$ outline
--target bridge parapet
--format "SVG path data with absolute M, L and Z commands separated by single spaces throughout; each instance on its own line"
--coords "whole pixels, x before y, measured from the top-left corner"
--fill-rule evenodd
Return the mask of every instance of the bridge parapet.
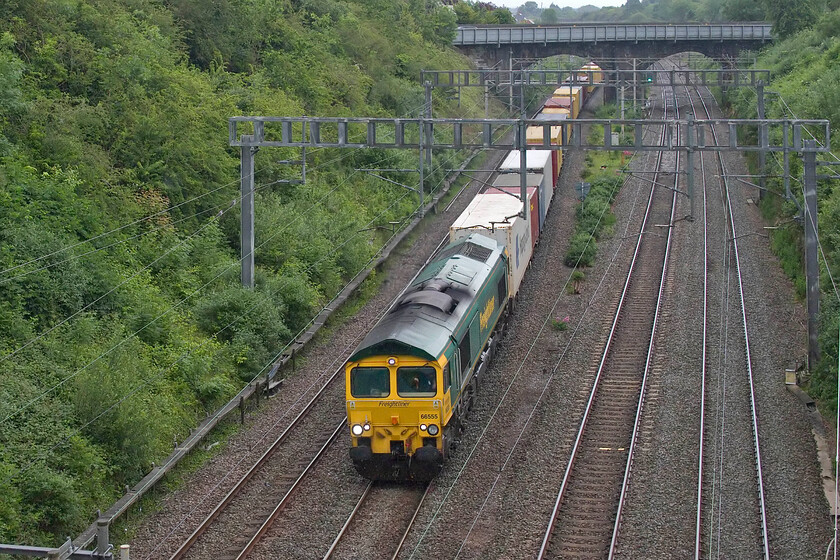
M 541 26 L 518 25 L 514 26 L 459 26 L 453 45 L 458 46 L 497 46 L 517 44 L 533 44 L 620 41 L 696 41 L 700 40 L 717 41 L 772 41 L 771 24 L 759 22 L 740 23 L 692 24 L 616 24 L 588 23 Z

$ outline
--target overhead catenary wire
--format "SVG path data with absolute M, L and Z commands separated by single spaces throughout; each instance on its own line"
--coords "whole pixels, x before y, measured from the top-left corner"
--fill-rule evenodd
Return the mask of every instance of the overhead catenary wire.
M 238 259 L 224 268 L 218 274 L 198 288 L 158 315 L 150 321 L 95 358 L 31 400 L 5 417 L 0 423 L 1 424 L 40 401 L 45 397 L 61 387 L 80 373 L 126 343 L 134 338 L 147 328 L 170 313 L 228 272 L 235 266 L 240 266 L 242 259 Z M 285 228 L 280 228 L 254 249 L 255 251 L 260 248 L 300 220 L 304 216 L 299 216 L 294 220 L 288 223 Z M 325 200 L 356 173 L 353 172 L 341 183 L 328 193 L 321 200 Z M 246 254 L 243 258 L 250 256 Z
M 237 261 L 224 269 L 212 279 L 135 331 L 119 343 L 108 350 L 67 377 L 45 390 L 22 406 L 12 412 L 0 421 L 0 425 L 4 423 L 15 416 L 38 402 L 61 387 L 67 382 L 92 365 L 136 336 L 141 332 L 165 316 L 179 307 L 197 293 L 219 278 L 227 272 L 235 265 L 241 265 L 242 259 Z M 45 255 L 27 262 L 30 263 L 44 259 L 69 249 L 105 236 L 111 233 L 115 233 L 133 225 L 140 223 L 161 215 L 171 210 L 238 183 L 242 180 L 238 179 L 217 188 L 213 190 L 176 205 L 140 219 L 90 239 L 82 241 L 78 243 L 49 255 Z M 26 347 L 43 338 L 47 335 L 87 309 L 135 277 L 161 259 L 164 255 L 144 267 L 130 278 L 124 281 L 81 309 L 51 328 L 47 331 L 40 334 L 12 352 L 0 358 L 0 363 L 16 354 Z M 311 168 L 313 171 L 349 157 L 352 153 L 348 152 L 337 157 L 317 165 Z M 191 235 L 169 250 L 167 254 L 176 248 L 182 245 L 201 231 L 207 228 L 211 224 L 207 223 Z M 276 237 L 281 232 L 287 228 L 282 228 L 254 248 L 254 252 Z M 321 202 L 333 193 L 351 177 L 356 173 L 353 172 L 323 198 L 322 197 Z M 217 221 L 225 213 L 236 204 L 232 204 L 226 209 L 218 213 L 210 223 Z M 255 188 L 256 191 L 278 183 L 278 180 L 259 187 Z M 7 270 L 12 270 L 28 264 L 24 263 L 20 265 Z M 234 202 L 243 200 L 241 194 Z M 106 248 L 101 248 L 94 251 L 103 250 Z M 257 171 L 253 174 L 255 175 L 260 172 Z M 418 107 L 424 106 L 425 102 Z M 250 257 L 250 254 L 243 257 Z M 78 258 L 85 255 L 80 255 Z
M 67 442 L 73 437 L 114 409 L 151 382 L 160 378 L 188 356 L 215 340 L 218 336 L 229 328 L 260 303 L 256 301 L 252 306 L 217 331 L 198 345 L 184 352 L 167 366 L 159 370 L 158 374 L 149 378 L 131 390 L 125 395 L 62 440 L 46 450 L 45 454 L 49 453 Z M 138 334 L 138 330 L 115 346 L 103 353 L 93 360 L 64 379 L 50 390 L 42 394 L 41 398 L 61 386 L 99 360 Z M 158 317 L 166 314 L 227 272 L 233 265 L 229 265 L 209 281 Z M 1 485 L 24 473 L 36 463 L 31 462 L 28 466 L 13 473 L 4 479 Z M 323 198 L 326 198 L 353 176 L 355 172 L 349 174 L 342 183 L 337 186 Z M 23 409 L 18 409 L 3 421 L 18 413 Z M 280 230 L 269 238 L 272 239 L 284 230 Z M 157 319 L 157 318 L 143 327 L 144 329 Z M 297 217 L 292 223 L 296 222 L 302 217 Z M 264 241 L 259 247 L 263 246 L 268 241 Z
M 144 266 L 135 273 L 80 309 L 50 328 L 36 336 L 14 350 L 0 357 L 0 364 L 48 335 L 88 309 L 130 281 L 174 251 L 185 244 L 218 220 L 238 203 L 242 201 L 242 195 L 240 195 L 215 215 L 212 220 L 202 226 L 197 230 L 171 247 L 163 254 Z M 61 382 L 31 400 L 27 404 L 13 412 L 8 416 L 0 421 L 1 424 L 22 410 L 41 400 L 45 396 L 60 386 Z M 254 191 L 256 192 L 277 184 L 279 180 L 256 187 Z M 134 333 L 136 335 L 167 313 L 165 313 L 153 320 Z M 112 245 L 125 242 L 145 234 L 144 233 L 116 243 Z M 327 165 L 342 158 L 336 158 L 321 165 Z M 215 211 L 218 206 L 207 211 Z
M 125 395 L 113 404 L 98 414 L 65 438 L 48 449 L 44 454 L 48 454 L 60 446 L 66 443 L 72 438 L 113 410 L 150 383 L 160 378 L 193 352 L 203 347 L 218 337 L 221 333 L 225 331 L 259 305 L 259 301 L 255 303 L 203 342 L 196 347 L 190 349 L 182 354 L 166 367 L 160 370 L 157 375 L 146 380 L 136 387 L 132 389 Z M 27 466 L 11 474 L 0 484 L 4 484 L 19 475 L 24 473 L 36 463 L 33 461 Z M 381 250 L 380 248 L 354 277 L 348 284 L 354 280 L 360 274 L 374 261 Z M 251 382 L 260 376 L 273 363 L 283 350 L 274 356 L 262 370 L 253 377 Z M 353 171 L 345 179 L 324 197 L 320 200 L 322 201 L 350 179 L 357 172 Z M 399 232 L 394 232 L 389 240 L 386 241 L 383 247 L 389 243 Z M 394 204 L 403 199 L 408 194 L 403 194 Z M 277 232 L 268 239 L 270 240 L 280 233 Z M 256 248 L 262 247 L 268 240 L 266 240 Z M 81 371 L 76 371 L 73 376 L 77 375 Z M 65 383 L 69 378 L 62 381 L 61 384 Z M 291 342 L 283 348 L 288 348 Z M 226 272 L 222 271 L 217 277 Z M 244 391 L 247 385 L 240 392 Z
M 216 483 L 201 499 L 173 528 L 169 533 L 159 540 L 157 546 L 152 550 L 151 554 L 157 551 L 212 494 L 228 477 L 232 475 L 235 469 L 229 469 L 227 473 L 220 479 Z M 292 406 L 286 407 L 286 411 L 280 416 L 268 430 L 264 431 L 257 443 L 261 442 L 267 437 L 269 432 L 277 426 L 282 420 L 288 416 L 298 403 L 302 401 L 303 397 L 325 377 L 339 359 L 335 359 L 329 368 L 325 368 L 324 372 L 317 376 L 309 386 L 301 394 Z M 251 380 L 237 395 L 241 395 L 246 388 L 264 373 L 298 336 L 311 326 L 317 316 L 317 313 L 290 341 L 286 346 L 266 363 L 260 372 L 254 376 Z M 381 250 L 391 242 L 396 236 L 396 231 L 392 235 L 361 269 L 347 285 L 351 283 L 372 264 Z M 247 459 L 248 455 L 244 453 L 235 466 L 241 465 Z M 377 319 L 385 314 L 390 308 L 390 304 L 379 312 Z M 335 301 L 335 297 L 323 307 L 327 308 Z M 392 299 L 392 303 L 400 297 L 402 292 Z M 352 341 L 345 349 L 350 348 L 356 341 Z M 407 193 L 394 203 L 409 195 Z
M 4 362 L 67 323 L 75 317 L 86 311 L 103 299 L 131 281 L 179 248 L 184 246 L 192 239 L 215 223 L 242 200 L 244 196 L 240 195 L 227 204 L 214 207 L 166 225 L 119 241 L 104 247 L 99 248 L 57 263 L 28 272 L 28 274 L 42 270 L 80 258 L 95 252 L 103 250 L 127 242 L 156 231 L 167 228 L 176 223 L 193 218 L 200 215 L 216 211 L 221 208 L 211 220 L 167 249 L 164 253 L 140 268 L 137 272 L 126 278 L 100 296 L 86 304 L 80 309 L 10 352 L 0 357 L 0 363 Z M 275 185 L 283 180 L 279 180 L 255 187 L 254 192 L 258 192 Z M 0 284 L 19 278 L 26 275 L 20 275 L 10 279 L 0 280 Z M 0 419 L 0 424 L 9 418 Z
M 35 263 L 73 249 L 77 247 L 119 232 L 129 227 L 143 223 L 168 213 L 180 207 L 215 193 L 238 183 L 240 180 L 235 180 L 212 190 L 172 206 L 115 228 L 92 237 L 67 246 L 48 254 L 42 255 L 38 257 L 0 271 L 0 276 L 18 269 Z M 2 282 L 6 282 L 5 278 Z
M 546 328 L 562 296 L 558 295 L 520 365 L 513 375 L 485 425 L 475 442 L 449 488 L 433 513 L 409 558 L 414 558 L 418 552 L 421 544 L 443 509 L 458 481 L 463 475 L 473 456 L 486 435 L 493 420 L 524 369 L 540 335 Z M 489 489 L 484 501 L 459 549 L 459 553 L 499 480 L 532 418 L 559 366 L 566 354 L 576 333 L 583 321 L 585 310 L 555 366 L 538 398 L 521 431 Z M 600 292 L 601 287 L 609 271 L 608 266 L 586 309 L 588 310 Z M 594 227 L 598 227 L 608 208 L 605 205 Z M 594 240 L 595 234 L 593 230 L 587 238 L 586 247 Z M 564 293 L 571 280 L 571 273 L 566 281 L 560 294 Z M 612 262 L 616 259 L 622 243 L 619 243 L 619 247 L 613 257 Z M 574 270 L 585 252 L 581 251 Z M 625 169 L 631 164 L 627 162 Z

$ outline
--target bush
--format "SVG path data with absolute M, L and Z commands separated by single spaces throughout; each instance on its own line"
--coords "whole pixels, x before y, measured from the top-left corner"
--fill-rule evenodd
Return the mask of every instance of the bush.
M 590 266 L 594 263 L 595 256 L 597 253 L 597 243 L 595 239 L 591 234 L 581 231 L 576 232 L 570 241 L 569 246 L 564 259 L 564 263 L 569 267 Z

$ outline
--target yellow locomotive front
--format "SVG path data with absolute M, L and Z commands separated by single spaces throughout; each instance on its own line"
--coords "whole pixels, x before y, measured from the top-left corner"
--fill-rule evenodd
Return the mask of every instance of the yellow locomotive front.
M 439 472 L 443 459 L 443 426 L 451 412 L 439 362 L 426 360 L 413 356 L 374 356 L 346 364 L 347 385 L 346 390 L 347 413 L 352 439 L 351 457 L 358 471 L 367 478 L 393 480 L 426 480 L 432 478 Z

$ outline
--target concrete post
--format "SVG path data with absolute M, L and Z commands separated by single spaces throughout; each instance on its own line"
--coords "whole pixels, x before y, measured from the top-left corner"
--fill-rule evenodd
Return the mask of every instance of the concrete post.
M 101 555 L 105 555 L 109 547 L 109 519 L 101 517 L 97 519 L 97 527 L 96 546 L 95 553 Z
M 820 357 L 818 338 L 818 319 L 820 299 L 819 284 L 818 239 L 816 175 L 816 141 L 808 139 L 805 143 L 805 151 L 803 155 L 804 165 L 805 215 L 805 248 L 808 324 L 808 365 L 809 371 L 813 372 Z
M 120 546 L 120 551 L 119 560 L 130 560 L 130 547 L 128 544 L 124 544 Z
M 242 285 L 248 288 L 254 288 L 254 154 L 256 150 L 251 144 L 254 140 L 254 135 L 243 135 L 241 150 L 241 168 L 240 172 L 241 182 L 240 194 L 241 198 L 241 281 Z

